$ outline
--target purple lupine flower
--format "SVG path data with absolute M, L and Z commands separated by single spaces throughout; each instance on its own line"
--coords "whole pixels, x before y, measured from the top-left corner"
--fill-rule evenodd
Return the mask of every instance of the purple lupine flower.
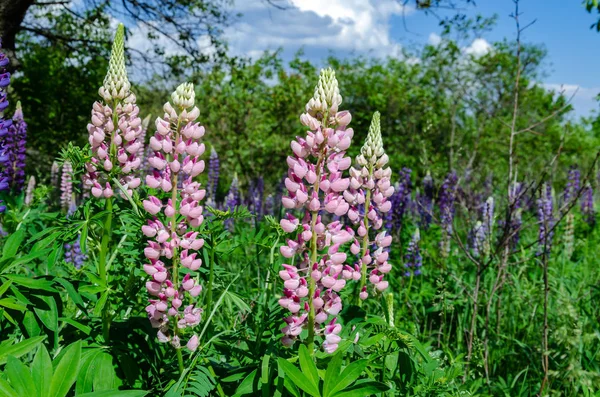
M 25 159 L 26 155 L 25 151 L 27 126 L 23 118 L 23 114 L 20 102 L 17 102 L 17 107 L 12 120 L 12 124 L 8 127 L 8 132 L 2 139 L 2 147 L 7 160 L 4 168 L 2 172 L 4 181 L 13 189 L 15 193 L 19 193 L 23 190 L 25 179 Z
M 494 198 L 490 196 L 483 205 L 482 212 L 483 225 L 485 234 L 484 243 L 483 247 L 485 256 L 490 254 L 491 248 L 491 241 L 493 236 L 494 224 Z
M 486 237 L 486 231 L 483 222 L 477 221 L 475 225 L 471 231 L 470 230 L 468 241 L 473 257 L 478 258 L 484 253 L 484 249 Z
M 209 159 L 208 178 L 208 193 L 211 200 L 216 203 L 216 198 L 217 192 L 220 173 L 220 163 L 218 155 L 213 146 L 211 152 Z
M 67 210 L 72 200 L 73 188 L 73 169 L 71 163 L 66 160 L 63 165 L 62 171 L 61 182 L 61 193 L 60 200 L 61 208 Z
M 539 246 L 537 255 L 542 255 L 544 252 L 547 256 L 550 252 L 554 233 L 553 229 L 555 222 L 553 211 L 553 203 L 552 188 L 550 184 L 546 184 L 540 193 L 540 196 L 537 201 L 537 206 L 539 229 L 539 235 L 538 240 Z
M 584 189 L 582 194 L 581 201 L 580 206 L 581 204 L 581 212 L 583 216 L 585 221 L 592 227 L 595 223 L 595 214 L 593 198 L 593 190 L 592 186 L 588 183 Z
M 511 224 L 508 232 L 511 234 L 510 241 L 510 247 L 513 251 L 517 248 L 520 238 L 520 232 L 522 225 L 522 206 L 524 202 L 524 195 L 522 183 L 514 183 L 510 191 L 509 202 L 511 214 Z
M 262 176 L 260 176 L 251 184 L 250 191 L 250 206 L 254 214 L 258 218 L 256 219 L 260 221 L 264 215 L 264 180 Z
M 275 199 L 273 195 L 274 194 L 270 194 L 266 197 L 265 201 L 264 212 L 267 215 L 274 216 L 275 214 Z
M 416 198 L 416 202 L 417 208 L 419 215 L 419 225 L 421 229 L 427 230 L 432 222 L 433 216 L 433 206 L 434 188 L 433 179 L 429 171 L 423 179 L 423 191 L 418 193 Z
M 449 254 L 450 250 L 450 239 L 453 232 L 453 222 L 455 210 L 455 203 L 457 191 L 457 176 L 455 171 L 453 171 L 448 174 L 441 187 L 439 195 L 439 203 L 442 233 L 442 238 L 441 247 L 443 256 Z
M 225 209 L 228 211 L 233 212 L 236 207 L 240 205 L 239 183 L 238 180 L 237 175 L 234 175 L 229 191 L 225 199 Z M 229 230 L 232 230 L 234 223 L 232 218 L 229 218 L 224 221 L 226 226 Z
M 568 173 L 567 182 L 565 189 L 563 193 L 562 202 L 563 205 L 568 205 L 577 195 L 580 189 L 580 177 L 581 179 L 580 171 L 574 166 L 569 169 Z
M 87 255 L 81 251 L 81 247 L 80 243 L 81 235 L 79 234 L 77 238 L 73 243 L 64 245 L 64 249 L 65 251 L 64 255 L 64 259 L 66 263 L 71 263 L 76 269 L 80 269 L 83 264 L 87 259 Z
M 8 152 L 5 141 L 10 139 L 9 129 L 11 128 L 13 122 L 11 119 L 4 116 L 4 112 L 8 106 L 9 102 L 7 96 L 7 88 L 10 83 L 10 74 L 7 69 L 9 62 L 9 60 L 5 53 L 0 51 L 0 166 L 4 167 L 0 175 L 0 191 L 7 191 L 10 187 L 10 180 L 5 171 L 10 167 L 10 152 Z M 3 204 L 0 207 L 0 212 L 4 212 L 6 208 Z
M 407 213 L 410 206 L 411 194 L 412 189 L 411 176 L 412 170 L 405 167 L 399 172 L 399 182 L 396 184 L 394 193 L 390 199 L 392 207 L 391 211 L 388 212 L 386 218 L 386 227 L 392 230 L 399 231 L 402 226 L 404 218 Z
M 404 276 L 409 277 L 413 275 L 417 276 L 422 274 L 422 257 L 420 251 L 419 245 L 420 237 L 420 232 L 418 227 L 413 234 L 406 251 L 404 264 L 405 270 Z

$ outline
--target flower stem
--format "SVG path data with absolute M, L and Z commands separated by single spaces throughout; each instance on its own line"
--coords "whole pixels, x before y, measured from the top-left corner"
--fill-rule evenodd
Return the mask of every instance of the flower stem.
M 317 234 L 315 231 L 319 210 L 312 211 L 311 225 L 312 237 L 311 235 L 310 248 L 311 254 L 310 261 L 311 261 L 308 267 L 309 289 L 308 298 L 309 312 L 307 320 L 308 336 L 306 343 L 311 357 L 314 353 L 315 321 L 315 310 L 313 302 L 316 286 L 316 282 L 311 275 L 312 267 L 317 261 Z M 322 162 L 325 156 L 324 150 L 323 150 L 317 162 L 316 169 L 316 180 L 313 191 L 318 195 L 319 191 L 321 175 L 321 170 Z
M 105 285 L 108 294 L 108 278 L 106 270 L 106 259 L 108 255 L 109 246 L 112 232 L 112 220 L 113 214 L 112 197 L 106 198 L 105 209 L 107 212 L 102 232 L 101 245 L 98 262 L 98 271 L 99 277 Z M 108 313 L 109 305 L 109 301 L 108 298 L 102 310 L 102 330 L 104 341 L 107 342 L 109 337 L 110 324 L 111 320 Z
M 365 235 L 362 242 L 361 259 L 366 255 L 369 245 L 369 222 L 368 215 L 370 206 L 371 196 L 371 190 L 367 189 L 364 206 L 364 212 L 363 221 L 366 231 Z M 367 273 L 367 265 L 362 263 L 361 272 L 361 280 L 360 285 L 357 292 L 356 301 L 358 307 L 361 307 L 362 303 L 362 299 L 360 299 L 360 294 L 362 290 L 366 285 Z M 369 178 L 371 178 L 373 173 L 372 166 L 370 166 L 369 173 Z
M 183 360 L 182 352 L 180 348 L 179 348 L 177 349 L 176 350 L 177 354 L 178 364 L 180 374 L 183 374 L 184 370 L 185 370 Z
M 213 291 L 214 273 L 215 251 L 216 249 L 215 244 L 214 237 L 211 232 L 211 239 L 210 246 L 211 248 L 210 253 L 209 274 L 209 278 L 207 288 L 207 292 L 206 309 L 207 313 L 210 313 L 212 304 Z

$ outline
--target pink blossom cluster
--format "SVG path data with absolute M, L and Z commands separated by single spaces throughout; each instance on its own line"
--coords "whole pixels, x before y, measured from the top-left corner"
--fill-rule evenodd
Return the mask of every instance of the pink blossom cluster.
M 141 121 L 135 95 L 130 90 L 131 86 L 127 78 L 124 57 L 124 29 L 122 23 L 118 28 L 114 39 L 108 71 L 103 85 L 99 90 L 99 95 L 103 98 L 104 104 L 98 101 L 94 103 L 90 122 L 87 127 L 92 154 L 91 161 L 85 165 L 87 172 L 84 178 L 84 183 L 87 188 L 91 188 L 92 195 L 97 198 L 103 197 L 108 198 L 114 195 L 112 179 L 117 178 L 123 187 L 129 194 L 140 185 L 140 179 L 135 176 L 135 170 L 141 165 L 141 159 L 136 155 L 142 146 L 142 142 L 138 139 L 142 133 Z
M 143 234 L 151 239 L 144 251 L 145 256 L 151 263 L 144 265 L 144 270 L 152 279 L 145 284 L 149 294 L 153 296 L 146 308 L 147 313 L 153 327 L 158 329 L 158 339 L 162 342 L 169 342 L 176 348 L 180 348 L 183 329 L 198 325 L 201 319 L 202 309 L 196 306 L 195 299 L 202 291 L 202 287 L 192 272 L 197 271 L 203 263 L 196 252 L 203 247 L 204 241 L 197 232 L 189 229 L 197 227 L 203 222 L 203 208 L 199 203 L 205 196 L 206 192 L 198 182 L 192 180 L 204 170 L 204 161 L 198 158 L 205 152 L 205 145 L 199 141 L 203 136 L 206 130 L 195 121 L 199 114 L 198 108 L 194 106 L 194 89 L 192 84 L 181 84 L 172 95 L 172 104 L 168 102 L 164 105 L 165 116 L 156 120 L 157 131 L 150 141 L 150 146 L 154 151 L 148 160 L 154 168 L 153 173 L 145 178 L 148 186 L 170 194 L 166 202 L 155 196 L 149 196 L 143 203 L 144 209 L 154 217 L 142 228 Z M 191 351 L 196 350 L 199 342 L 197 335 L 193 335 L 185 345 Z M 184 276 L 180 279 L 180 265 L 187 269 Z M 177 188 L 179 179 L 184 179 L 181 188 Z
M 327 213 L 339 216 L 345 215 L 350 207 L 342 194 L 349 186 L 350 180 L 342 175 L 351 166 L 351 159 L 345 156 L 346 149 L 350 146 L 353 130 L 347 127 L 352 118 L 348 111 L 337 112 L 341 101 L 334 72 L 330 69 L 321 71 L 320 79 L 315 91 L 315 95 L 306 106 L 306 113 L 301 116 L 301 121 L 309 130 L 304 138 L 298 137 L 290 143 L 293 155 L 286 158 L 289 168 L 285 184 L 288 194 L 282 198 L 282 205 L 290 211 L 280 223 L 285 232 L 297 232 L 296 237 L 287 241 L 280 249 L 282 256 L 288 259 L 296 258 L 289 264 L 285 264 L 279 274 L 284 282 L 284 291 L 279 303 L 291 313 L 285 320 L 286 326 L 281 330 L 284 334 L 282 341 L 284 345 L 291 346 L 305 327 L 309 332 L 309 344 L 316 334 L 324 338 L 323 349 L 331 354 L 338 348 L 341 325 L 337 324 L 335 316 L 342 310 L 342 302 L 338 293 L 345 287 L 347 279 L 360 279 L 360 273 L 345 264 L 346 254 L 340 251 L 341 246 L 353 240 L 354 232 L 337 221 L 326 222 Z M 293 209 L 303 213 L 299 219 L 294 215 Z
M 383 222 L 382 215 L 391 210 L 391 202 L 389 198 L 394 194 L 394 187 L 390 184 L 391 169 L 387 167 L 388 157 L 384 152 L 380 130 L 380 117 L 379 112 L 375 112 L 367 138 L 361 152 L 357 157 L 357 166 L 350 169 L 350 188 L 344 192 L 344 197 L 350 206 L 348 217 L 356 226 L 356 236 L 350 248 L 351 252 L 358 257 L 353 269 L 361 273 L 360 299 L 365 300 L 368 296 L 366 284 L 367 272 L 369 280 L 379 292 L 388 288 L 388 282 L 384 280 L 384 275 L 391 271 L 391 265 L 388 261 L 389 252 L 388 248 L 391 244 L 392 238 L 385 230 L 378 232 L 372 241 L 370 235 L 370 229 L 378 231 L 382 228 Z

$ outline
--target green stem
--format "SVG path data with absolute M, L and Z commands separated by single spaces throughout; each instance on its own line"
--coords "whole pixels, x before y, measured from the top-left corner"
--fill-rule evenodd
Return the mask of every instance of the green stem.
M 314 328 L 315 320 L 315 310 L 313 302 L 316 286 L 316 282 L 310 274 L 313 266 L 317 261 L 317 234 L 315 231 L 319 211 L 312 211 L 311 227 L 312 235 L 310 243 L 310 249 L 311 253 L 308 271 L 309 285 L 308 302 L 309 308 L 309 312 L 307 320 L 308 336 L 306 343 L 310 354 L 314 355 L 314 342 L 315 332 Z M 313 192 L 319 193 L 320 182 L 321 176 L 321 165 L 325 155 L 322 151 L 317 162 L 316 169 L 316 180 Z
M 178 210 L 177 201 L 178 187 L 177 189 L 178 181 L 178 173 L 173 173 L 172 180 L 172 185 L 171 202 L 174 210 L 170 222 L 170 230 L 171 236 L 177 235 L 177 218 Z M 179 256 L 177 248 L 174 246 L 172 256 L 172 273 L 173 283 L 175 286 L 179 286 Z M 180 348 L 176 348 L 178 362 L 180 373 L 183 373 L 184 369 L 182 353 Z M 178 119 L 177 125 L 174 138 L 174 143 L 178 140 L 181 123 L 181 119 Z M 179 331 L 177 325 L 177 321 L 173 321 L 173 334 L 178 337 Z M 176 155 L 169 155 L 171 162 Z
M 213 296 L 214 269 L 215 255 L 214 237 L 211 232 L 210 256 L 209 271 L 209 278 L 207 288 L 207 296 L 206 311 L 210 314 L 212 304 Z
M 363 221 L 366 231 L 365 235 L 362 242 L 361 259 L 365 256 L 369 247 L 369 223 L 368 214 L 370 206 L 371 196 L 371 190 L 367 188 L 364 206 L 364 214 Z M 356 301 L 357 306 L 360 307 L 362 306 L 362 299 L 360 299 L 360 294 L 362 290 L 366 285 L 367 275 L 367 265 L 362 263 L 361 274 L 361 280 L 360 285 L 357 292 Z M 369 175 L 371 178 L 372 172 L 373 174 L 372 166 L 369 166 Z
M 182 353 L 181 349 L 176 349 L 177 357 L 178 361 L 178 365 L 180 374 L 184 374 L 183 373 L 185 369 L 184 366 Z
M 106 269 L 106 259 L 107 259 L 112 232 L 112 220 L 113 214 L 112 197 L 106 198 L 105 209 L 107 212 L 102 232 L 101 245 L 98 262 L 98 273 L 108 292 L 108 286 L 109 282 Z M 109 337 L 111 319 L 108 312 L 109 310 L 109 301 L 108 298 L 102 310 L 102 330 L 104 341 L 107 342 Z

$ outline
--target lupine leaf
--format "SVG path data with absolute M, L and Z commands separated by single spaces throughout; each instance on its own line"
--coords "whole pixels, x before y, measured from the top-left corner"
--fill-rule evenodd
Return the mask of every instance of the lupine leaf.
M 342 361 L 342 356 L 341 352 L 336 353 L 328 364 L 328 365 L 325 377 L 323 391 L 324 397 L 330 396 L 332 390 L 337 381 L 340 374 Z
M 49 393 L 49 397 L 65 397 L 76 380 L 78 374 L 81 355 L 81 348 L 82 342 L 79 341 L 72 344 L 65 349 L 65 352 L 55 369 L 50 386 Z
M 7 397 L 21 397 L 10 385 L 7 381 L 0 377 L 0 392 L 2 396 Z
M 331 397 L 363 397 L 381 393 L 389 390 L 390 388 L 386 385 L 382 383 L 373 381 L 366 381 L 361 383 L 360 383 L 353 386 L 348 389 L 336 393 Z
M 309 353 L 308 349 L 305 344 L 301 344 L 298 351 L 299 355 L 299 361 L 302 372 L 307 377 L 314 387 L 318 390 L 319 382 L 319 378 L 316 366 L 312 358 Z
M 344 370 L 339 376 L 336 385 L 330 390 L 330 395 L 334 395 L 335 393 L 340 391 L 344 389 L 350 385 L 358 379 L 368 364 L 368 359 L 362 359 L 354 362 L 347 366 Z
M 45 339 L 45 336 L 40 336 L 36 337 L 30 338 L 16 344 L 0 348 L 0 365 L 6 363 L 7 356 L 11 355 L 18 358 L 28 353 L 34 349 L 39 344 Z
M 31 394 L 36 395 L 39 393 L 29 370 L 20 360 L 11 355 L 7 359 L 7 363 L 5 368 L 5 372 L 12 387 L 18 394 L 25 397 Z
M 283 358 L 279 358 L 278 362 L 280 366 L 285 372 L 286 376 L 290 378 L 294 384 L 302 390 L 314 397 L 321 397 L 320 393 L 318 389 L 311 381 L 307 376 L 306 376 L 296 367 Z
M 45 397 L 45 393 L 49 388 L 53 373 L 52 361 L 48 352 L 45 346 L 41 344 L 35 356 L 31 365 L 31 374 L 38 388 L 37 392 L 38 397 Z

